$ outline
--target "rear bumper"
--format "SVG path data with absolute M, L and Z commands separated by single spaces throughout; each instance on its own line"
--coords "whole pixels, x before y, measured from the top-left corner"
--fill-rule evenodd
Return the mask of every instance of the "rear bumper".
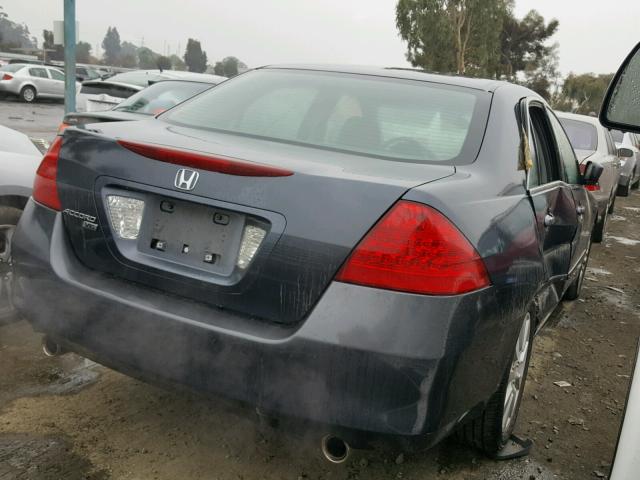
M 457 297 L 426 297 L 361 287 L 333 282 L 306 320 L 294 327 L 284 327 L 240 316 L 87 269 L 78 261 L 66 238 L 60 214 L 29 201 L 14 238 L 16 288 L 14 302 L 36 330 L 46 333 L 71 349 L 113 368 L 150 380 L 182 384 L 205 393 L 218 394 L 259 407 L 266 412 L 296 417 L 338 427 L 376 433 L 425 436 L 435 441 L 450 432 L 469 412 L 485 403 L 497 388 L 513 344 L 522 312 L 513 306 L 511 290 L 501 291 L 493 287 Z

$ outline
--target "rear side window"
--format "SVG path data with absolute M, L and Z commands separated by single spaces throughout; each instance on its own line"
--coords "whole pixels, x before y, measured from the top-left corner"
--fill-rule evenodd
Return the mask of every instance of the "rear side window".
M 63 81 L 64 81 L 65 77 L 64 76 L 60 71 L 52 69 L 50 69 L 49 72 L 51 76 L 54 80 Z
M 611 155 L 616 155 L 617 157 L 617 148 L 609 131 L 608 130 L 604 130 L 605 139 L 607 144 L 608 152 Z
M 529 187 L 542 185 L 563 179 L 553 134 L 549 121 L 544 109 L 539 106 L 534 105 L 529 108 L 529 114 L 535 154 L 534 168 L 538 169 L 534 176 L 535 182 L 530 181 Z
M 29 73 L 32 77 L 43 78 L 50 78 L 48 77 L 46 69 L 42 68 L 31 68 L 29 69 Z
M 616 143 L 622 143 L 624 138 L 624 134 L 622 131 L 618 130 L 612 130 L 610 131 L 613 138 Z
M 568 184 L 580 184 L 579 177 L 578 165 L 574 150 L 562 126 L 556 117 L 550 112 L 547 113 L 553 130 L 560 157 L 566 178 Z
M 131 112 L 148 115 L 156 115 L 213 86 L 212 85 L 203 83 L 179 81 L 163 81 L 144 89 L 128 98 L 118 105 L 114 110 L 121 111 Z
M 579 150 L 596 151 L 598 147 L 598 135 L 595 126 L 586 122 L 564 118 L 560 118 L 560 121 L 565 130 L 574 149 Z
M 487 118 L 490 94 L 472 89 L 415 81 L 364 75 L 281 69 L 264 69 L 245 74 L 225 83 L 177 107 L 162 117 L 169 122 L 187 126 L 331 150 L 342 151 L 393 160 L 415 162 L 471 163 L 477 156 Z

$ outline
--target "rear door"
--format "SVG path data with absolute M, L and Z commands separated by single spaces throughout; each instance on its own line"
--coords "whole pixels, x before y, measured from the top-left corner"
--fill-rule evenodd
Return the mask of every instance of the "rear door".
M 47 69 L 42 67 L 32 67 L 27 70 L 39 95 L 52 95 L 53 91 L 50 78 L 47 73 Z
M 529 170 L 527 181 L 529 193 L 535 213 L 540 247 L 546 270 L 546 288 L 541 296 L 541 308 L 544 318 L 550 313 L 560 299 L 572 262 L 572 250 L 574 240 L 579 229 L 579 222 L 576 202 L 570 185 L 565 182 L 564 167 L 559 156 L 554 133 L 545 106 L 537 100 L 526 100 L 524 104 L 525 124 L 532 156 L 533 167 Z
M 64 97 L 64 84 L 65 78 L 64 74 L 59 71 L 55 69 L 48 69 L 50 75 L 52 80 L 52 90 L 53 94 L 60 97 Z
M 572 244 L 572 252 L 570 268 L 570 272 L 574 271 L 588 251 L 591 240 L 591 235 L 594 218 L 592 207 L 588 192 L 583 185 L 578 163 L 574 150 L 560 122 L 550 109 L 547 109 L 547 113 L 555 138 L 558 154 L 562 164 L 564 180 L 570 186 L 576 206 L 576 210 L 578 222 L 577 227 L 577 231 Z

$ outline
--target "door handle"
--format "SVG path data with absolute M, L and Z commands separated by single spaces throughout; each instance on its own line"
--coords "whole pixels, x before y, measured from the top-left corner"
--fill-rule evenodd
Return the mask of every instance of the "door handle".
M 555 218 L 553 214 L 549 213 L 547 213 L 544 218 L 544 224 L 546 228 L 555 224 Z
M 585 211 L 586 213 L 586 208 L 584 206 L 580 205 L 576 208 L 577 215 L 578 214 L 580 216 L 584 215 Z

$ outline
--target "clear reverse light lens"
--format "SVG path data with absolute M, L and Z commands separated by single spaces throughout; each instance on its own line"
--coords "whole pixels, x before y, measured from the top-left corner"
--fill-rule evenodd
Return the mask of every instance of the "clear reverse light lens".
M 265 230 L 259 227 L 251 225 L 246 225 L 243 233 L 239 255 L 238 254 L 237 266 L 242 269 L 246 269 L 250 264 L 262 242 L 266 234 Z
M 111 223 L 113 229 L 119 238 L 130 240 L 137 239 L 139 232 L 143 215 L 144 207 L 144 201 L 138 199 L 113 195 L 108 195 L 107 200 Z

